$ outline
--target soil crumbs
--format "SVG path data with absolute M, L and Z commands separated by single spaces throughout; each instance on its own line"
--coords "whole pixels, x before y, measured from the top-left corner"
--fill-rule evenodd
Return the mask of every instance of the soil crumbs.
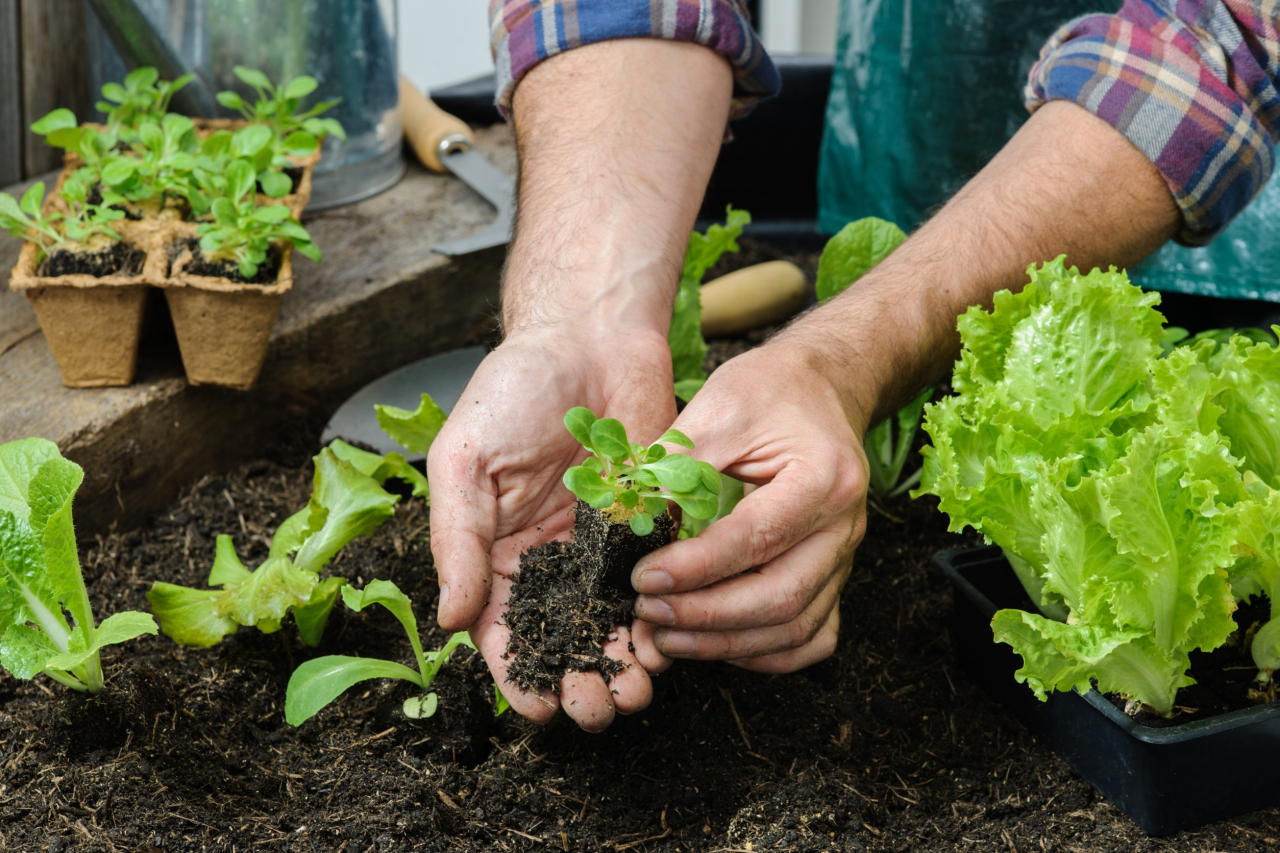
M 271 285 L 275 283 L 282 263 L 282 252 L 278 246 L 272 245 L 268 250 L 266 259 L 251 278 L 243 276 L 235 262 L 228 260 L 211 260 L 205 256 L 199 245 L 199 241 L 193 238 L 169 244 L 166 250 L 171 264 L 185 250 L 190 249 L 192 258 L 183 269 L 185 274 L 215 278 L 224 278 L 235 283 L 254 285 Z
M 179 853 L 202 851 L 692 851 L 1178 851 L 1182 853 L 1269 850 L 1280 844 L 1280 810 L 1263 811 L 1158 840 L 1149 838 L 959 672 L 946 627 L 952 602 L 948 584 L 927 567 L 935 550 L 975 542 L 949 533 L 932 501 L 903 499 L 872 501 L 868 529 L 843 595 L 840 640 L 831 659 L 785 677 L 757 675 L 727 665 L 683 662 L 656 678 L 654 704 L 599 735 L 584 734 L 562 715 L 542 729 L 511 714 L 493 718 L 492 683 L 479 656 L 460 649 L 435 682 L 441 709 L 431 720 L 409 721 L 398 711 L 409 687 L 384 680 L 360 683 L 298 730 L 283 722 L 284 690 L 293 667 L 311 656 L 340 653 L 414 660 L 404 632 L 387 611 L 335 609 L 321 648 L 305 649 L 290 624 L 271 636 L 246 628 L 210 649 L 180 648 L 161 635 L 106 650 L 107 689 L 89 701 L 42 677 L 22 683 L 0 674 L 0 851 Z M 245 564 L 259 565 L 275 527 L 305 502 L 311 483 L 310 465 L 286 457 L 200 480 L 148 528 L 80 543 L 96 616 L 146 607 L 145 593 L 154 579 L 203 586 L 219 533 L 230 533 Z M 429 550 L 428 509 L 418 500 L 404 500 L 379 531 L 346 547 L 330 569 L 360 585 L 375 577 L 393 580 L 414 600 L 427 648 L 439 648 L 447 637 L 434 623 L 437 581 Z
M 138 275 L 142 270 L 147 255 L 144 251 L 121 242 L 115 242 L 96 250 L 88 251 L 72 251 L 56 248 L 50 251 L 38 269 L 37 274 L 44 277 L 54 277 L 76 274 L 83 274 L 97 277 Z

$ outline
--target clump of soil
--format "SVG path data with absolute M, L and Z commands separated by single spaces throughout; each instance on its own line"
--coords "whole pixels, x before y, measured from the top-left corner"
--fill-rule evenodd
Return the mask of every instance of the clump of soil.
M 145 251 L 118 241 L 95 250 L 87 251 L 74 251 L 63 248 L 52 249 L 38 268 L 37 275 L 44 277 L 53 277 L 76 274 L 104 277 L 113 275 L 132 276 L 141 273 L 145 260 Z
M 654 517 L 654 529 L 646 538 L 633 534 L 625 517 L 606 511 L 595 510 L 579 499 L 575 508 L 575 523 L 572 542 L 548 542 L 522 553 L 505 620 L 511 632 L 506 654 L 511 662 L 508 679 L 523 689 L 559 691 L 561 678 L 569 671 L 598 671 L 609 680 L 625 666 L 603 654 L 602 647 L 615 626 L 629 622 L 635 595 L 630 582 L 631 571 L 641 557 L 670 542 L 675 525 L 669 513 Z
M 187 274 L 215 278 L 224 278 L 235 283 L 255 285 L 271 285 L 276 282 L 282 261 L 282 250 L 273 244 L 269 249 L 266 260 L 260 265 L 257 272 L 253 277 L 247 278 L 240 273 L 237 263 L 233 261 L 207 258 L 201 249 L 198 240 L 194 238 L 184 240 L 169 244 L 167 251 L 171 264 L 184 250 L 191 250 L 192 257 L 182 270 Z

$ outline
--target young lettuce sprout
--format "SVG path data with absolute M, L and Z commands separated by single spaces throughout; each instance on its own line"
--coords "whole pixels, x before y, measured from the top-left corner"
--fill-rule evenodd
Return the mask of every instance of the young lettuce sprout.
M 869 469 L 869 488 L 874 494 L 884 497 L 896 497 L 907 492 L 917 484 L 921 475 L 920 468 L 903 480 L 902 473 L 919 427 L 924 407 L 932 397 L 934 390 L 930 385 L 890 417 L 868 431 L 864 443 Z M 896 424 L 896 443 L 893 428 Z
M 197 230 L 201 249 L 208 259 L 236 262 L 239 273 L 246 279 L 252 279 L 266 260 L 271 243 L 289 242 L 303 255 L 316 261 L 321 259 L 320 251 L 306 231 L 283 205 L 256 206 L 253 190 L 258 177 L 248 160 L 238 159 L 229 164 L 226 171 L 227 195 L 214 199 L 210 206 L 215 222 L 201 224 Z
M 61 194 L 70 209 L 70 213 L 55 211 L 47 215 L 40 210 L 45 188 L 44 182 L 37 182 L 17 201 L 7 194 L 0 192 L 0 226 L 13 236 L 27 239 L 45 250 L 70 243 L 86 245 L 96 237 L 118 242 L 120 236 L 109 224 L 124 217 L 124 213 L 102 204 L 87 204 L 87 192 L 82 175 L 78 171 L 64 183 Z M 106 202 L 112 201 L 114 197 L 108 196 Z
M 287 686 L 285 712 L 287 723 L 299 727 L 357 682 L 378 678 L 403 679 L 420 687 L 423 694 L 412 696 L 402 704 L 406 717 L 420 719 L 432 717 L 438 708 L 438 696 L 429 690 L 440 670 L 459 645 L 476 649 L 467 632 L 454 633 L 440 651 L 424 652 L 410 600 L 393 582 L 373 579 L 360 591 L 345 586 L 342 591 L 344 603 L 353 611 L 360 611 L 369 604 L 377 603 L 388 609 L 402 625 L 411 643 L 417 665 L 416 670 L 394 661 L 338 655 L 325 656 L 304 662 L 293 673 Z M 505 709 L 500 704 L 497 714 Z
M 159 73 L 156 68 L 147 66 L 135 69 L 125 77 L 123 84 L 111 82 L 105 84 L 101 91 L 105 100 L 97 103 L 96 108 L 107 115 L 107 125 L 112 132 L 118 132 L 124 129 L 136 129 L 141 122 L 148 119 L 160 122 L 168 111 L 168 107 L 173 95 L 195 79 L 195 73 L 185 74 L 171 82 L 159 80 Z
M 114 614 L 96 626 L 79 561 L 72 516 L 72 501 L 84 475 L 83 469 L 61 456 L 56 445 L 44 439 L 32 438 L 0 444 L 0 664 L 16 678 L 26 680 L 41 673 L 77 691 L 95 694 L 104 687 L 100 649 L 157 631 L 151 615 L 129 611 Z
M 564 425 L 591 455 L 581 464 L 566 471 L 562 481 L 575 495 L 597 510 L 609 508 L 616 502 L 630 512 L 629 525 L 637 536 L 645 537 L 653 531 L 654 517 L 665 511 L 667 499 L 677 503 L 685 513 L 699 519 L 711 519 L 717 512 L 722 479 L 714 467 L 684 454 L 668 454 L 661 442 L 667 442 L 693 450 L 694 443 L 679 430 L 670 429 L 650 447 L 629 443 L 624 426 L 614 418 L 598 418 L 587 408 L 576 407 L 566 412 Z
M 341 98 L 318 103 L 305 111 L 299 112 L 300 101 L 318 88 L 317 80 L 308 76 L 299 76 L 277 87 L 262 72 L 237 65 L 234 70 L 236 77 L 254 89 L 258 97 L 252 106 L 238 94 L 231 91 L 219 92 L 216 97 L 221 105 L 239 111 L 246 119 L 269 128 L 272 134 L 272 146 L 275 166 L 289 166 L 287 156 L 303 157 L 315 151 L 321 141 L 330 134 L 345 140 L 345 131 L 337 119 L 317 117 L 337 105 Z
M 262 125 L 251 125 L 233 132 L 219 131 L 204 139 L 195 158 L 192 176 L 195 191 L 191 195 L 192 212 L 199 217 L 208 213 L 214 200 L 221 198 L 231 198 L 239 186 L 231 178 L 241 175 L 242 166 L 231 170 L 232 163 L 243 162 L 253 171 L 264 194 L 272 198 L 279 198 L 287 194 L 292 187 L 292 181 L 282 171 L 272 166 L 271 131 Z

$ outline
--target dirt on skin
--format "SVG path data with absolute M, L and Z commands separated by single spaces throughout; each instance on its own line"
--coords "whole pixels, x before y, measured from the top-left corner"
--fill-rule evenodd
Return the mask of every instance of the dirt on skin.
M 283 722 L 284 685 L 296 664 L 317 654 L 361 654 L 412 663 L 412 652 L 399 624 L 380 607 L 356 613 L 337 607 L 320 649 L 304 649 L 290 624 L 272 636 L 246 628 L 211 649 L 183 649 L 161 635 L 106 650 L 107 689 L 89 701 L 42 677 L 22 683 L 0 674 L 0 850 L 183 853 L 199 851 L 719 851 L 1124 851 L 1198 853 L 1275 849 L 1280 840 L 1280 809 L 1267 810 L 1161 839 L 1148 838 L 999 706 L 988 700 L 958 669 L 946 626 L 952 605 L 949 585 L 927 567 L 934 551 L 975 541 L 949 533 L 932 500 L 872 500 L 868 528 L 843 596 L 840 640 L 831 659 L 796 674 L 766 677 L 720 664 L 678 663 L 657 679 L 650 709 L 618 720 L 602 735 L 587 735 L 562 716 L 542 729 L 511 715 L 492 718 L 491 682 L 478 656 L 461 649 L 436 681 L 441 710 L 430 720 L 410 721 L 399 710 L 408 687 L 391 681 L 359 684 L 298 730 Z M 214 535 L 229 532 L 247 565 L 260 564 L 275 526 L 304 503 L 310 488 L 309 448 L 201 480 L 146 528 L 80 543 L 96 615 L 146 607 L 145 592 L 154 579 L 201 586 L 214 556 Z M 359 585 L 375 577 L 394 580 L 414 601 L 427 648 L 439 648 L 447 636 L 434 623 L 437 581 L 429 550 L 426 507 L 411 499 L 372 536 L 349 544 L 331 568 Z
M 505 655 L 511 662 L 508 678 L 526 690 L 550 690 L 558 694 L 562 677 L 570 671 L 600 671 L 608 680 L 624 669 L 623 665 L 603 654 L 602 647 L 615 626 L 630 618 L 635 595 L 630 585 L 631 570 L 639 559 L 671 540 L 674 522 L 667 512 L 655 517 L 653 531 L 646 537 L 635 536 L 626 519 L 616 520 L 578 500 L 572 542 L 549 542 L 522 553 L 512 588 L 510 606 L 503 619 L 512 632 Z
M 140 274 L 145 260 L 145 252 L 121 242 L 115 242 L 99 249 L 88 251 L 74 251 L 58 248 L 52 249 L 38 268 L 37 275 L 44 277 L 53 277 L 76 274 L 83 274 L 99 277 L 115 275 L 130 276 Z

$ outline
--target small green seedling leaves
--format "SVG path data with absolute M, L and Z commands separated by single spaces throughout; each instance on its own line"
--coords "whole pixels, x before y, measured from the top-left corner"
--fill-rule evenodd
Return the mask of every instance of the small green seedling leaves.
M 236 65 L 234 72 L 237 78 L 255 91 L 258 99 L 252 105 L 238 93 L 231 91 L 218 92 L 216 99 L 222 106 L 239 111 L 246 119 L 267 128 L 271 133 L 272 162 L 277 168 L 288 166 L 290 157 L 304 157 L 315 151 L 326 136 L 332 135 L 345 141 L 346 135 L 342 125 L 336 119 L 318 117 L 339 103 L 340 99 L 318 102 L 308 110 L 300 111 L 300 101 L 318 89 L 318 82 L 310 76 L 299 76 L 275 87 L 263 72 Z
M 624 425 L 614 418 L 598 418 L 587 408 L 574 407 L 563 418 L 567 430 L 592 455 L 580 465 L 568 469 L 563 478 L 564 485 L 590 506 L 602 510 L 618 504 L 626 510 L 631 529 L 638 536 L 647 536 L 654 530 L 654 517 L 665 511 L 668 498 L 680 505 L 686 514 L 702 519 L 713 517 L 716 511 L 721 484 L 720 476 L 710 464 L 698 461 L 687 455 L 667 452 L 661 441 L 692 449 L 694 443 L 678 430 L 670 429 L 650 447 L 629 443 Z
M 377 420 L 381 429 L 395 442 L 415 454 L 426 455 L 445 422 L 446 414 L 430 396 L 424 393 L 417 408 L 413 412 L 390 405 L 375 405 Z
M 83 469 L 61 456 L 56 445 L 44 439 L 31 438 L 0 445 L 0 664 L 18 679 L 30 679 L 40 672 L 75 690 L 95 694 L 104 687 L 100 650 L 158 630 L 151 615 L 129 611 L 117 613 L 96 625 L 80 566 L 72 519 L 72 500 L 83 479 Z

